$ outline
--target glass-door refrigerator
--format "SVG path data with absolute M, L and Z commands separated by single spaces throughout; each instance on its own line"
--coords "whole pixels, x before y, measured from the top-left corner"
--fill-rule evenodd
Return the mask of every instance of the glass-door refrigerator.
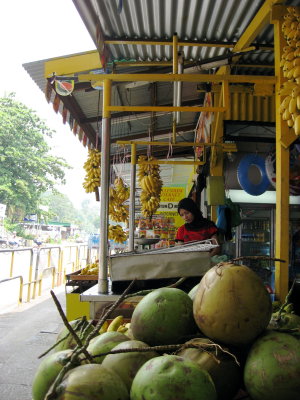
M 260 206 L 256 205 L 255 207 L 249 206 L 242 206 L 242 224 L 237 227 L 236 241 L 237 243 L 237 257 L 246 256 L 267 256 L 274 257 L 274 223 L 275 207 L 264 205 Z
M 274 230 L 275 210 L 274 206 L 265 204 L 261 205 L 242 205 L 241 208 L 242 224 L 237 227 L 235 232 L 236 240 L 236 257 L 261 256 L 274 257 L 275 250 L 274 245 Z M 263 281 L 269 290 L 270 294 L 274 293 L 274 286 L 275 266 L 274 262 L 267 259 L 265 260 L 259 258 L 249 259 L 246 258 L 241 260 L 241 263 L 251 268 Z

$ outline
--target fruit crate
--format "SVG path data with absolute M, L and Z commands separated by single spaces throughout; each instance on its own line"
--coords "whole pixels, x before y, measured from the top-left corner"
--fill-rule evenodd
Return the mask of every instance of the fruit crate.
M 66 275 L 66 286 L 75 286 L 79 288 L 79 292 L 81 293 L 86 290 L 93 286 L 97 283 L 98 279 L 98 275 L 81 275 L 81 268 L 80 270 L 67 274 Z

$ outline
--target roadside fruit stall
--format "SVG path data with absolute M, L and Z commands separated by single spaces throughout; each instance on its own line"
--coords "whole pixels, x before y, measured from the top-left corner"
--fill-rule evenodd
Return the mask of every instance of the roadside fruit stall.
M 290 147 L 299 143 L 299 69 L 300 9 L 297 1 L 220 2 L 219 8 L 226 17 L 235 9 L 236 18 L 218 18 L 214 2 L 159 2 L 154 11 L 152 2 L 119 2 L 117 9 L 111 2 L 73 1 L 97 46 L 96 52 L 45 61 L 43 75 L 47 82 L 47 96 L 69 121 L 73 131 L 89 150 L 84 187 L 100 200 L 100 234 L 98 272 L 92 280 L 84 270 L 69 276 L 69 284 L 84 287 L 76 301 L 88 305 L 82 318 L 62 317 L 68 331 L 40 364 L 33 383 L 33 400 L 55 400 L 83 398 L 97 400 L 215 400 L 220 399 L 293 400 L 299 397 L 300 324 L 291 300 L 296 280 L 291 284 L 289 277 Z M 268 188 L 268 178 L 262 158 L 254 157 L 270 138 L 276 149 L 276 193 L 275 272 L 275 299 L 273 303 L 264 282 L 244 261 L 242 266 L 233 260 L 212 265 L 208 250 L 183 252 L 183 248 L 149 249 L 140 253 L 134 248 L 135 240 L 158 239 L 140 231 L 136 239 L 136 200 L 138 188 L 141 214 L 150 221 L 159 207 L 164 182 L 160 175 L 160 164 L 195 165 L 194 196 L 200 196 L 202 208 L 208 207 L 211 220 L 217 221 L 217 206 L 224 204 L 226 181 L 225 158 L 232 160 L 239 149 L 238 142 L 243 140 L 249 153 L 247 169 L 259 158 L 260 181 L 251 193 L 256 197 Z M 121 174 L 112 175 L 111 167 L 121 148 L 130 167 L 130 179 L 126 183 Z M 67 98 L 55 92 L 55 81 L 74 80 L 74 92 Z M 110 239 L 121 242 L 128 238 L 128 253 L 111 255 L 107 244 Z M 250 126 L 262 132 L 261 126 L 274 128 L 271 136 L 241 132 Z M 239 188 L 250 191 L 245 171 L 238 170 Z M 92 116 L 91 99 L 96 86 L 99 91 L 93 98 L 94 104 L 102 104 Z M 166 14 L 176 29 L 166 23 Z M 179 161 L 173 155 L 189 158 Z M 154 32 L 164 32 L 159 39 Z M 156 29 L 157 20 L 163 25 Z M 214 41 L 208 40 L 213 33 Z

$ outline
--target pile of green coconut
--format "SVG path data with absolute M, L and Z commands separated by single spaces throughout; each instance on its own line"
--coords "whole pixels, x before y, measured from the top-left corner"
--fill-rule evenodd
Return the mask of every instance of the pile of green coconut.
M 202 278 L 199 284 L 188 293 L 180 289 L 167 287 L 156 289 L 145 295 L 134 309 L 128 330 L 124 333 L 112 330 L 101 333 L 101 328 L 108 314 L 95 324 L 84 319 L 73 321 L 59 334 L 53 349 L 43 357 L 33 379 L 32 400 L 234 400 L 242 399 L 263 400 L 297 400 L 300 394 L 300 317 L 291 312 L 291 305 L 287 309 L 285 303 L 275 314 L 269 294 L 261 279 L 248 267 L 231 263 L 220 263 L 209 270 Z

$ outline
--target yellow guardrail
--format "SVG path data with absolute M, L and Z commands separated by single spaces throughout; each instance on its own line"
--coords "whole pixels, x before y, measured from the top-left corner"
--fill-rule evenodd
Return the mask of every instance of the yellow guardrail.
M 0 249 L 0 263 L 2 271 L 5 267 L 2 261 L 2 253 L 6 253 L 10 254 L 10 259 L 6 261 L 9 276 L 5 276 L 0 281 L 0 285 L 5 282 L 20 279 L 18 304 L 22 303 L 25 296 L 24 289 L 27 287 L 26 301 L 29 302 L 42 294 L 43 283 L 45 276 L 49 277 L 49 270 L 52 278 L 51 283 L 52 289 L 65 283 L 65 277 L 66 273 L 75 271 L 81 268 L 82 263 L 87 264 L 89 255 L 87 244 L 70 244 L 59 246 L 50 246 L 29 248 L 29 247 L 13 249 Z M 24 253 L 24 265 L 17 267 L 17 258 L 21 255 L 16 253 Z M 17 269 L 18 273 L 14 276 Z M 0 271 L 0 279 L 1 277 L 1 269 Z M 21 268 L 22 273 L 19 272 Z
M 14 277 L 5 279 L 1 280 L 0 279 L 0 284 L 3 283 L 11 281 L 16 279 L 20 279 L 20 287 L 19 291 L 18 304 L 22 303 L 23 287 L 24 286 L 23 281 L 23 277 L 21 276 L 16 276 Z

